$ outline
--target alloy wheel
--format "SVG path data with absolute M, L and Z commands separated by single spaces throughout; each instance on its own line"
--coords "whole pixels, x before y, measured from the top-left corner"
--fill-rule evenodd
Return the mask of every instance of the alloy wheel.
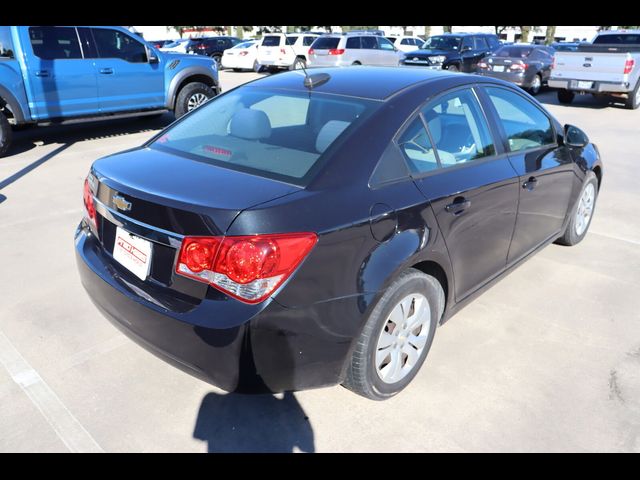
M 595 188 L 593 183 L 589 183 L 586 187 L 580 199 L 576 213 L 575 224 L 575 230 L 577 235 L 580 236 L 583 234 L 587 227 L 593 211 L 595 196 Z
M 189 99 L 187 103 L 187 111 L 190 111 L 196 108 L 204 103 L 208 100 L 207 96 L 201 93 L 194 93 Z

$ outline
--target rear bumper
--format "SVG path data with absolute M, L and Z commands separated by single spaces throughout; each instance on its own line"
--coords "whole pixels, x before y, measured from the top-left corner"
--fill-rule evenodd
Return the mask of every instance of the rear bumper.
M 573 91 L 580 91 L 592 93 L 628 93 L 633 90 L 633 86 L 629 82 L 617 83 L 613 82 L 591 81 L 592 85 L 591 88 L 579 88 L 576 82 L 583 80 L 575 79 L 562 79 L 550 77 L 548 83 L 548 85 L 553 88 L 565 89 Z
M 98 241 L 81 224 L 75 235 L 76 258 L 82 284 L 95 305 L 115 326 L 137 343 L 169 363 L 201 379 L 230 392 L 254 393 L 292 391 L 334 385 L 343 381 L 345 364 L 351 349 L 353 336 L 333 327 L 331 323 L 337 318 L 348 323 L 349 316 L 359 323 L 361 318 L 354 314 L 362 303 L 360 297 L 343 298 L 296 309 L 285 308 L 271 299 L 258 306 L 247 305 L 227 297 L 206 298 L 191 310 L 178 312 L 154 304 L 135 292 L 135 278 L 110 265 L 110 256 L 104 253 Z
M 478 71 L 476 74 L 483 76 L 500 79 L 514 84 L 522 87 L 527 88 L 531 86 L 531 82 L 534 77 L 528 78 L 523 73 L 499 72 Z

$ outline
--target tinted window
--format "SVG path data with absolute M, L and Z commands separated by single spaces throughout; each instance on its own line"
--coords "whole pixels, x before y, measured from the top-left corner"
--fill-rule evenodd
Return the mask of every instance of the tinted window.
M 295 45 L 296 41 L 298 40 L 298 36 L 290 36 L 286 37 L 286 44 L 289 45 Z
M 494 52 L 494 55 L 498 57 L 508 57 L 525 58 L 532 52 L 532 47 L 522 47 L 510 46 L 506 46 L 500 48 Z
M 640 44 L 640 35 L 636 34 L 609 34 L 605 35 L 600 35 L 595 38 L 593 42 L 595 44 Z
M 406 39 L 402 39 L 400 43 L 403 45 L 413 45 L 413 41 L 414 40 L 405 38 Z
M 359 49 L 361 48 L 361 44 L 360 37 L 348 37 L 346 43 L 346 48 L 349 49 Z
M 417 117 L 409 126 L 399 138 L 397 142 L 405 157 L 412 173 L 424 173 L 438 168 L 438 161 L 435 154 L 421 118 Z
M 333 37 L 323 37 L 316 39 L 312 45 L 313 49 L 337 49 L 340 39 L 341 38 Z
M 147 58 L 146 51 L 143 44 L 122 32 L 110 29 L 100 29 L 94 28 L 92 30 L 98 52 L 99 58 L 117 58 L 132 63 L 147 63 Z
M 500 45 L 499 41 L 496 37 L 492 36 L 488 36 L 486 37 L 485 37 L 491 49 L 495 49 L 496 48 Z
M 241 87 L 210 101 L 167 129 L 165 134 L 153 143 L 154 147 L 180 153 L 197 160 L 223 167 L 301 183 L 325 151 L 352 124 L 357 123 L 380 104 L 374 101 L 352 98 L 341 98 L 316 92 L 311 96 L 305 92 L 287 92 L 251 87 Z
M 267 47 L 272 47 L 279 46 L 280 44 L 280 36 L 276 36 L 270 35 L 264 37 L 261 45 Z
M 57 59 L 78 59 L 82 57 L 79 43 L 75 28 L 71 27 L 57 27 L 44 26 L 40 27 L 29 27 L 30 41 L 35 55 L 42 59 L 52 60 Z
M 474 47 L 473 42 L 473 38 L 471 37 L 464 37 L 462 41 L 462 49 L 469 48 L 473 49 Z
M 434 143 L 438 159 L 442 167 L 447 167 L 493 155 L 496 153 L 486 121 L 474 94 L 469 90 L 462 90 L 445 95 L 438 99 L 423 110 L 423 115 Z
M 474 40 L 475 49 L 478 50 L 486 50 L 489 48 L 487 43 L 484 37 L 475 37 Z
M 77 27 L 77 29 L 80 40 L 83 55 L 85 59 L 94 58 L 98 58 L 97 52 L 90 28 L 82 27 Z
M 393 51 L 394 50 L 394 46 L 390 41 L 383 37 L 378 37 L 379 47 L 380 49 L 385 50 L 389 50 Z
M 372 36 L 368 36 L 366 37 L 361 37 L 360 36 L 361 40 L 362 49 L 378 49 L 378 44 L 376 39 L 377 38 Z
M 11 32 L 9 27 L 0 26 L 0 57 L 4 57 L 13 58 L 14 56 L 13 47 L 11 37 Z
M 519 151 L 555 143 L 551 123 L 547 116 L 537 107 L 522 96 L 504 89 L 488 87 L 486 90 L 497 112 L 508 139 L 510 151 Z
M 303 45 L 306 46 L 311 46 L 316 38 L 316 37 L 309 36 L 305 36 L 304 38 L 303 36 Z
M 423 49 L 427 49 L 436 50 L 440 49 L 445 50 L 459 50 L 462 37 L 444 36 L 435 36 L 433 37 L 429 37 L 422 46 Z

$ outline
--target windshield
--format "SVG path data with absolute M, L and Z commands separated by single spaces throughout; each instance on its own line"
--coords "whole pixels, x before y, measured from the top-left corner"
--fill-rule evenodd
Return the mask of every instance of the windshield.
M 508 46 L 506 47 L 502 47 L 495 52 L 493 56 L 500 57 L 508 57 L 525 58 L 529 56 L 532 50 L 532 47 L 524 47 Z
M 150 147 L 178 153 L 189 158 L 219 166 L 298 184 L 305 185 L 314 173 L 313 168 L 324 153 L 352 124 L 356 124 L 371 113 L 381 103 L 371 100 L 325 94 L 282 90 L 269 90 L 254 86 L 244 86 L 218 97 L 198 108 L 164 131 L 162 135 L 151 142 Z
M 461 41 L 461 37 L 445 36 L 436 36 L 432 37 L 429 37 L 422 46 L 421 49 L 434 50 L 459 50 L 460 45 Z

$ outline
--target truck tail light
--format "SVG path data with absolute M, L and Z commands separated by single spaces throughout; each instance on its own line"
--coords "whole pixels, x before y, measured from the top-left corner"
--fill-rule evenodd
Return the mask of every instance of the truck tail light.
M 230 296 L 246 303 L 255 304 L 264 300 L 286 281 L 301 262 L 309 253 L 317 241 L 316 233 L 301 233 L 216 237 L 185 237 L 182 243 L 176 268 L 176 273 L 208 284 Z
M 556 59 L 555 54 L 552 59 L 551 68 L 551 70 L 555 69 L 556 65 Z
M 86 216 L 92 224 L 97 231 L 97 221 L 96 212 L 93 195 L 88 178 L 84 181 L 83 198 Z
M 329 55 L 340 55 L 344 54 L 345 50 L 343 49 L 330 49 L 328 52 Z
M 633 69 L 635 64 L 635 60 L 633 59 L 627 59 L 624 66 L 624 74 L 630 74 Z

